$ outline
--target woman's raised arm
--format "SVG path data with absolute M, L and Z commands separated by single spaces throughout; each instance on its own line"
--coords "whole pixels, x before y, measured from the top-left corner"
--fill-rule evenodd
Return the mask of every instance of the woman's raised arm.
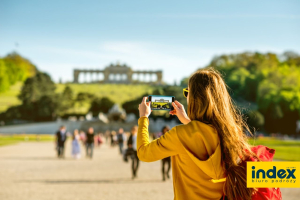
M 141 161 L 147 162 L 151 162 L 163 159 L 163 158 L 171 156 L 182 153 L 186 153 L 185 152 L 184 148 L 179 140 L 178 135 L 177 137 L 176 127 L 172 128 L 171 130 L 167 132 L 159 138 L 155 140 L 150 143 L 149 140 L 148 125 L 149 127 L 149 119 L 146 117 L 141 117 L 138 121 L 138 125 L 137 146 L 137 150 L 138 156 Z

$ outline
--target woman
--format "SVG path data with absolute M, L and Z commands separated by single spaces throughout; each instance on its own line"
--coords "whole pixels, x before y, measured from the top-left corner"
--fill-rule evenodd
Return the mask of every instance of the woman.
M 73 158 L 78 159 L 80 158 L 80 142 L 79 144 L 80 137 L 79 133 L 77 129 L 75 129 L 73 133 L 72 148 L 72 154 Z
M 149 143 L 148 129 L 149 123 L 148 117 L 151 113 L 150 102 L 146 102 L 147 97 L 144 97 L 139 107 L 140 118 L 137 125 L 139 125 L 137 142 L 138 156 L 141 161 L 150 162 L 162 159 L 166 157 L 171 156 L 174 191 L 174 200 L 214 199 L 217 200 L 225 193 L 229 200 L 237 199 L 250 200 L 254 189 L 246 187 L 246 170 L 244 166 L 239 165 L 240 161 L 245 159 L 249 156 L 256 156 L 251 150 L 244 132 L 245 129 L 250 131 L 239 112 L 235 108 L 229 95 L 225 84 L 220 74 L 216 71 L 212 69 L 204 69 L 196 72 L 190 77 L 188 84 L 188 88 L 184 90 L 184 94 L 187 99 L 188 107 L 188 112 L 186 113 L 182 104 L 177 101 L 173 103 L 174 110 L 169 113 L 177 116 L 183 125 L 176 126 L 159 138 Z

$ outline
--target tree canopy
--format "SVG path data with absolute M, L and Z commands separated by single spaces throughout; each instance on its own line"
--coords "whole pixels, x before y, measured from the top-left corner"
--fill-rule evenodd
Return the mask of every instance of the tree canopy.
M 300 57 L 298 54 L 291 52 L 286 52 L 281 56 L 271 53 L 262 54 L 257 52 L 253 53 L 245 52 L 246 53 L 216 56 L 207 67 L 213 67 L 218 70 L 223 74 L 226 83 L 229 87 L 233 98 L 237 99 L 241 98 L 250 102 L 255 102 L 258 106 L 258 111 L 265 117 L 265 125 L 264 127 L 267 132 L 279 132 L 287 134 L 295 134 L 296 130 L 296 121 L 299 120 L 300 112 Z
M 2 58 L 0 58 L 0 92 L 2 92 L 8 90 L 10 86 L 14 84 L 19 81 L 23 81 L 27 79 L 28 77 L 32 77 L 37 73 L 37 69 L 36 66 L 31 63 L 28 59 L 24 58 L 15 52 L 13 52 Z
M 25 81 L 21 91 L 20 95 L 18 96 L 22 103 L 27 105 L 28 104 L 38 101 L 42 96 L 47 95 L 52 95 L 55 93 L 55 89 L 56 87 L 50 76 L 46 73 L 38 72 L 34 77 L 28 78 Z
M 109 109 L 115 104 L 112 100 L 107 97 L 102 97 L 104 98 L 94 98 L 91 103 L 91 106 L 89 110 L 90 111 L 93 113 L 93 116 L 96 116 L 100 113 L 98 112 L 108 113 Z

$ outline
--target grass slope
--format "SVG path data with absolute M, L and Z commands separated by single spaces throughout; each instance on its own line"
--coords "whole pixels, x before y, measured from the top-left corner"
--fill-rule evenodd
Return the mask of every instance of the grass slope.
M 13 106 L 22 104 L 21 103 L 21 102 L 17 97 L 20 92 L 22 87 L 22 83 L 20 82 L 10 87 L 10 90 L 6 91 L 2 93 L 0 93 L 0 112 L 2 112 L 6 110 L 10 107 Z
M 99 97 L 108 97 L 118 104 L 120 105 L 128 100 L 132 100 L 140 96 L 145 93 L 150 93 L 154 90 L 155 86 L 143 85 L 108 84 L 107 84 L 68 84 L 72 89 L 74 93 L 74 100 L 77 94 L 81 92 L 86 92 L 94 94 Z M 7 92 L 0 93 L 0 112 L 6 111 L 10 106 L 19 105 L 21 104 L 20 100 L 17 97 L 20 92 L 22 87 L 22 83 L 20 82 L 11 87 Z M 90 106 L 89 102 L 83 102 L 83 104 L 78 104 L 80 103 L 75 104 L 75 108 L 69 112 L 74 112 L 85 113 Z M 57 84 L 56 93 L 62 93 L 64 89 L 67 84 Z
M 44 141 L 54 141 L 54 135 L 47 135 L 29 134 L 22 134 L 20 135 L 0 135 L 0 146 L 11 145 L 11 144 L 15 144 L 19 142 L 26 142 L 30 141 L 31 142 L 35 141 L 39 142 Z
M 154 90 L 154 86 L 144 85 L 136 85 L 116 84 L 67 84 L 67 85 L 71 87 L 76 96 L 79 92 L 88 92 L 94 94 L 99 97 L 108 97 L 115 102 L 120 105 L 125 102 L 136 98 L 140 96 L 145 93 L 150 93 Z M 62 93 L 66 85 L 66 84 L 57 84 L 57 88 L 55 92 Z
M 300 141 L 288 140 L 280 140 L 272 138 L 258 138 L 260 139 L 253 140 L 249 140 L 249 142 L 250 144 L 255 146 L 259 145 L 263 145 L 273 149 L 275 149 L 275 154 L 274 159 L 289 161 L 300 161 Z

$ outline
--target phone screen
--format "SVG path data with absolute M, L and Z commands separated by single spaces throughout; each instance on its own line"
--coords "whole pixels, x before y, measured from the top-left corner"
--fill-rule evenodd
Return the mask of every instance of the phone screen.
M 152 95 L 148 97 L 148 101 L 151 101 L 151 110 L 173 110 L 172 102 L 174 102 L 175 97 L 173 96 L 162 96 L 156 95 Z

